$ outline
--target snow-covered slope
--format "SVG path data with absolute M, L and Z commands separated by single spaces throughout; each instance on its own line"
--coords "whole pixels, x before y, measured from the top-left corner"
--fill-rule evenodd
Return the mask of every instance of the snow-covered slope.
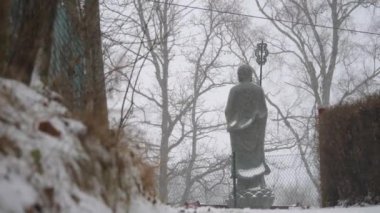
M 0 212 L 40 212 L 41 208 L 45 212 L 97 212 L 101 213 L 114 212 L 125 212 L 129 207 L 130 198 L 138 195 L 143 191 L 139 173 L 139 165 L 135 165 L 129 150 L 121 147 L 109 148 L 104 146 L 99 138 L 89 133 L 88 129 L 80 122 L 71 118 L 67 109 L 58 100 L 58 95 L 48 91 L 43 95 L 19 82 L 0 78 Z

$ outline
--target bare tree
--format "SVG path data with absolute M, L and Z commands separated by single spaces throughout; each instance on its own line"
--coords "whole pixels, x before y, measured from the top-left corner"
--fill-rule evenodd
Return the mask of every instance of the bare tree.
M 256 0 L 256 4 L 262 14 L 271 21 L 272 25 L 282 35 L 284 39 L 275 38 L 271 37 L 270 43 L 272 48 L 276 48 L 276 54 L 287 54 L 288 59 L 295 62 L 289 63 L 292 69 L 296 72 L 296 81 L 288 83 L 287 85 L 298 91 L 304 92 L 314 98 L 309 105 L 309 110 L 306 110 L 308 105 L 304 100 L 304 96 L 300 96 L 293 102 L 293 106 L 302 106 L 306 107 L 297 109 L 281 106 L 277 103 L 267 94 L 267 100 L 269 105 L 273 107 L 279 117 L 277 120 L 283 122 L 284 126 L 293 137 L 292 142 L 299 152 L 307 172 L 315 187 L 318 188 L 318 181 L 314 174 L 310 160 L 307 156 L 315 150 L 315 123 L 316 107 L 325 107 L 330 105 L 334 82 L 334 78 L 340 78 L 336 74 L 338 65 L 347 60 L 347 55 L 351 53 L 348 47 L 348 39 L 351 34 L 348 30 L 341 30 L 349 24 L 350 16 L 361 6 L 365 6 L 372 3 L 367 1 L 341 1 L 337 0 L 321 1 L 291 0 L 287 1 L 273 1 L 269 0 L 264 2 Z M 342 99 L 354 92 L 356 88 L 361 88 L 365 83 L 379 75 L 378 70 L 375 68 L 369 75 L 365 74 L 360 82 L 350 81 L 351 89 L 347 87 L 343 94 Z
M 138 13 L 139 21 L 141 29 L 147 40 L 147 47 L 152 50 L 150 51 L 151 61 L 154 66 L 156 80 L 159 86 L 159 99 L 152 94 L 148 95 L 141 92 L 139 94 L 144 96 L 148 100 L 153 102 L 159 107 L 161 115 L 160 128 L 161 136 L 160 145 L 159 182 L 159 194 L 160 198 L 163 202 L 167 202 L 168 190 L 168 169 L 170 136 L 172 135 L 174 128 L 188 109 L 189 105 L 185 106 L 177 111 L 174 115 L 170 113 L 170 98 L 169 75 L 170 55 L 174 44 L 168 40 L 175 35 L 176 21 L 179 15 L 175 7 L 169 4 L 173 1 L 166 0 L 163 4 L 154 2 L 151 6 L 155 7 L 153 22 L 154 27 L 152 28 L 147 27 L 147 18 L 144 10 L 147 4 L 139 0 L 134 3 Z M 153 39 L 158 39 L 160 42 L 158 48 L 154 48 Z
M 212 90 L 223 86 L 229 83 L 220 78 L 222 69 L 229 65 L 221 62 L 226 45 L 223 38 L 223 34 L 225 23 L 230 20 L 225 15 L 211 11 L 200 13 L 201 19 L 192 17 L 190 22 L 186 17 L 189 11 L 184 8 L 179 8 L 171 1 L 150 2 L 139 0 L 125 2 L 123 6 L 127 6 L 126 13 L 113 7 L 109 2 L 104 2 L 103 8 L 113 13 L 112 17 L 119 30 L 128 29 L 123 35 L 131 40 L 118 39 L 105 31 L 107 43 L 105 46 L 118 46 L 122 53 L 114 62 L 111 51 L 106 53 L 109 69 L 127 79 L 127 88 L 124 92 L 123 105 L 128 100 L 135 110 L 143 113 L 143 124 L 152 127 L 159 129 L 160 137 L 158 158 L 159 162 L 159 173 L 158 177 L 159 193 L 161 200 L 165 202 L 168 200 L 168 184 L 177 177 L 182 177 L 185 183 L 178 202 L 187 200 L 195 184 L 214 172 L 224 169 L 228 163 L 228 156 L 220 156 L 208 157 L 200 143 L 206 143 L 210 141 L 210 134 L 221 129 L 225 123 L 217 119 L 211 119 L 222 110 L 206 107 L 204 96 Z M 142 88 L 137 83 L 137 77 L 144 67 L 145 62 L 153 67 L 155 85 Z M 170 65 L 177 55 L 186 59 L 187 68 L 181 74 Z M 185 25 L 198 33 L 194 36 L 178 38 L 179 32 Z M 211 9 L 218 5 L 224 9 L 233 8 L 234 2 L 216 4 L 208 0 L 207 7 Z M 149 103 L 148 107 L 134 103 L 132 92 Z M 170 158 L 176 150 L 184 149 L 190 150 L 188 155 Z M 159 114 L 159 119 L 144 116 L 144 112 L 153 115 L 152 110 Z M 190 39 L 198 45 L 185 45 Z M 121 117 L 126 118 L 127 113 L 123 113 L 123 108 Z M 112 26 L 106 29 L 113 33 Z M 129 74 L 125 74 L 124 70 L 129 70 Z M 118 19 L 123 20 L 119 24 Z M 139 60 L 143 63 L 137 64 Z M 133 76 L 136 72 L 137 76 Z
M 103 56 L 105 63 L 105 76 L 108 89 L 108 93 L 111 97 L 115 93 L 123 93 L 122 97 L 120 115 L 117 122 L 118 135 L 128 124 L 128 119 L 132 116 L 135 105 L 134 99 L 135 95 L 135 91 L 142 69 L 147 61 L 149 55 L 150 49 L 146 47 L 146 38 L 140 27 L 138 14 L 135 7 L 135 1 L 131 0 L 121 1 L 101 1 L 102 15 L 101 19 L 102 25 L 103 49 Z M 154 8 L 153 6 L 145 13 L 149 13 L 147 21 L 147 25 L 151 24 Z M 153 42 L 152 47 L 157 48 L 158 39 Z
M 272 24 L 292 45 L 280 44 L 276 44 L 276 47 L 285 52 L 292 54 L 302 66 L 305 74 L 299 79 L 302 87 L 314 97 L 317 106 L 329 106 L 330 103 L 333 80 L 337 65 L 342 60 L 340 50 L 344 48 L 345 42 L 343 42 L 345 37 L 346 31 L 340 30 L 345 27 L 352 13 L 361 6 L 371 4 L 364 0 L 347 2 L 339 0 L 335 0 L 312 2 L 304 0 L 274 1 L 267 1 L 264 3 L 256 0 L 256 4 L 262 14 L 266 17 L 271 20 Z M 287 20 L 286 22 L 280 20 Z
M 153 124 L 153 122 L 145 122 L 155 127 L 159 127 L 161 137 L 160 141 L 159 158 L 159 196 L 163 202 L 167 202 L 168 169 L 170 142 L 170 138 L 176 125 L 178 125 L 182 117 L 189 109 L 191 102 L 179 109 L 172 109 L 170 104 L 171 98 L 171 85 L 169 85 L 170 72 L 170 63 L 172 59 L 173 49 L 178 28 L 178 20 L 182 11 L 178 10 L 175 6 L 171 5 L 172 1 L 155 2 L 139 0 L 126 1 L 125 4 L 117 6 L 129 6 L 129 8 L 124 8 L 124 11 L 131 12 L 126 14 L 111 8 L 109 3 L 107 9 L 111 9 L 117 19 L 123 20 L 119 26 L 120 29 L 124 28 L 125 23 L 131 23 L 129 31 L 124 31 L 124 36 L 133 40 L 117 42 L 126 52 L 135 56 L 131 67 L 126 62 L 126 68 L 133 68 L 129 71 L 133 73 L 135 68 L 136 60 L 142 55 L 147 54 L 146 60 L 154 67 L 154 76 L 158 86 L 157 91 L 153 93 L 149 89 L 145 91 L 139 89 L 136 84 L 128 84 L 128 87 L 135 93 L 144 98 L 154 105 L 158 110 L 160 114 L 160 118 L 157 124 Z M 122 71 L 123 66 L 118 66 L 116 71 Z M 128 75 L 127 81 L 132 81 L 132 75 Z M 139 49 L 135 49 L 137 43 Z M 139 108 L 134 103 L 134 107 Z M 124 59 L 124 57 L 119 58 Z
M 187 177 L 186 171 L 188 167 L 189 160 L 185 159 L 183 162 L 183 167 L 177 169 L 178 175 L 172 177 L 170 188 L 170 192 L 169 196 L 172 202 L 183 204 L 184 202 L 195 201 L 197 200 L 202 202 L 207 203 L 223 200 L 228 195 L 228 191 L 231 186 L 229 183 L 230 175 L 230 158 L 226 155 L 213 153 L 209 150 L 203 154 L 204 153 L 198 153 L 198 158 L 193 169 L 191 179 L 191 186 L 183 184 Z M 186 190 L 189 190 L 186 194 Z
M 340 94 L 338 103 L 341 104 L 345 102 L 350 100 L 350 98 L 355 98 L 355 96 L 359 96 L 363 97 L 376 91 L 380 83 L 380 52 L 379 37 L 371 37 L 363 41 L 363 40 L 360 41 L 364 43 L 356 43 L 352 44 L 349 48 L 355 49 L 359 50 L 350 55 L 347 55 L 343 58 L 342 63 L 344 67 L 344 72 L 345 74 L 339 82 L 338 81 L 337 87 Z M 380 24 L 376 23 L 375 26 Z M 361 72 L 356 72 L 359 70 Z
M 211 175 L 209 175 L 197 181 L 197 183 L 199 186 L 200 195 L 202 195 L 198 197 L 202 198 L 202 196 L 206 204 L 212 204 L 223 203 L 230 194 L 231 190 L 232 192 L 230 179 L 231 179 L 230 171 L 230 167 L 227 167 L 223 170 L 221 170 Z
M 218 73 L 220 68 L 228 65 L 221 62 L 221 56 L 226 47 L 223 34 L 226 25 L 229 20 L 224 14 L 214 12 L 213 9 L 221 7 L 232 9 L 235 2 L 229 4 L 221 3 L 217 4 L 212 1 L 207 1 L 207 8 L 211 10 L 201 15 L 200 19 L 194 21 L 195 26 L 201 29 L 201 33 L 202 46 L 198 46 L 190 54 L 186 56 L 189 61 L 194 67 L 190 76 L 191 82 L 189 87 L 192 89 L 192 103 L 189 110 L 190 131 L 191 152 L 186 167 L 184 176 L 185 186 L 180 202 L 183 203 L 188 200 L 192 188 L 195 183 L 200 181 L 206 176 L 223 169 L 227 166 L 228 156 L 216 158 L 214 161 L 204 156 L 200 155 L 198 146 L 203 141 L 208 138 L 210 133 L 217 131 L 224 128 L 224 121 L 217 121 L 217 123 L 213 123 L 206 119 L 208 113 L 213 113 L 214 110 L 205 109 L 202 103 L 202 96 L 213 89 L 224 86 L 231 82 L 218 80 Z

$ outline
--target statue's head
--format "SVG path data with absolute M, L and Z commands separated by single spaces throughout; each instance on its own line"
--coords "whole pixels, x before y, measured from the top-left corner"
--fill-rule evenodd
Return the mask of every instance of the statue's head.
M 253 69 L 250 65 L 246 64 L 241 65 L 238 69 L 238 78 L 239 82 L 252 82 L 252 79 Z

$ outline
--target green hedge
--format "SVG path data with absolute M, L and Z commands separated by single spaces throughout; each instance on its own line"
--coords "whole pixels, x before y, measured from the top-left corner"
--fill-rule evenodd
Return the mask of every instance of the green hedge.
M 355 103 L 332 107 L 327 109 L 321 113 L 319 122 L 320 156 L 321 189 L 322 197 L 322 206 L 332 206 L 336 205 L 341 201 L 348 205 L 353 205 L 357 203 L 364 202 L 374 204 L 380 202 L 380 94 L 377 94 Z

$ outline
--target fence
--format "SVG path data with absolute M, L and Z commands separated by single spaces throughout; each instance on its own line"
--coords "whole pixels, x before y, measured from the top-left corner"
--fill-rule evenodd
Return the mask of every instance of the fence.
M 270 174 L 265 176 L 266 185 L 273 191 L 275 198 L 273 206 L 290 206 L 297 205 L 305 207 L 320 207 L 319 179 L 319 170 L 317 169 L 316 158 L 317 153 L 307 156 L 308 164 L 312 173 L 313 178 L 317 180 L 317 185 L 315 185 L 309 176 L 306 171 L 304 162 L 301 159 L 301 155 L 289 152 L 285 154 L 266 154 L 266 161 L 271 170 Z M 231 170 L 230 165 L 224 170 L 208 176 L 207 181 L 211 183 L 208 188 L 203 186 L 193 187 L 192 195 L 189 198 L 188 202 L 196 201 L 200 201 L 200 203 L 210 205 L 226 205 L 230 195 L 233 193 L 233 189 L 231 175 Z M 178 195 L 183 192 L 184 180 L 180 178 L 171 183 L 169 191 L 171 191 L 170 198 L 171 202 L 178 203 Z
M 84 47 L 82 43 L 78 32 L 76 32 L 72 19 L 75 18 L 69 15 L 70 14 L 67 7 L 62 3 L 58 4 L 56 17 L 54 23 L 52 46 L 49 75 L 50 82 L 61 81 L 64 77 L 66 85 L 59 85 L 60 89 L 66 91 L 61 91 L 69 99 L 73 100 L 74 106 L 71 107 L 78 108 L 83 106 L 84 80 L 84 65 L 85 61 L 84 56 Z
M 268 154 L 266 156 L 266 160 L 271 169 L 271 173 L 265 177 L 267 186 L 273 190 L 275 197 L 274 206 L 283 206 L 300 205 L 305 207 L 310 206 L 316 207 L 320 205 L 320 200 L 319 185 L 315 185 L 305 169 L 306 167 L 299 154 L 282 154 L 274 155 Z M 308 158 L 307 166 L 310 167 L 312 178 L 319 180 L 319 172 L 313 156 L 311 154 Z

